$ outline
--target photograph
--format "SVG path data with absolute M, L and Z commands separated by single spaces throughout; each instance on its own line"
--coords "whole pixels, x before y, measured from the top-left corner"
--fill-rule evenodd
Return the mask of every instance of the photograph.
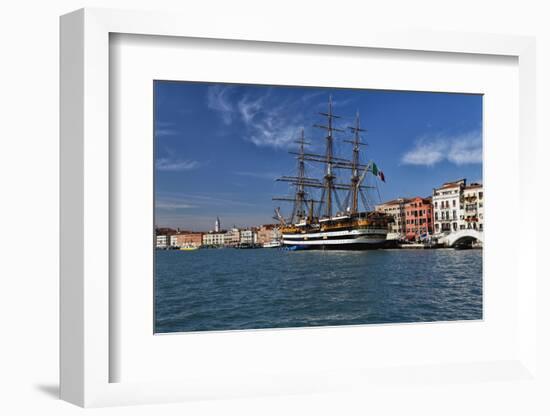
M 484 226 L 483 157 L 483 95 L 449 92 L 412 91 L 155 80 L 153 84 L 154 202 L 154 333 L 165 333 L 321 327 L 350 325 L 393 324 L 483 320 L 483 240 Z

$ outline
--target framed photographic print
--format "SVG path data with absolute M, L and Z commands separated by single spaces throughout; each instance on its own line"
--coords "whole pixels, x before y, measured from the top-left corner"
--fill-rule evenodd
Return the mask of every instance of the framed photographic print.
M 505 234 L 510 211 L 518 213 L 519 226 L 527 225 L 523 213 L 530 201 L 528 167 L 533 165 L 534 47 L 531 38 L 466 34 L 437 34 L 345 30 L 329 36 L 314 24 L 306 36 L 298 30 L 279 31 L 274 25 L 234 36 L 230 22 L 208 28 L 169 14 L 84 9 L 61 18 L 61 145 L 61 396 L 81 406 L 91 406 L 368 389 L 380 395 L 418 383 L 440 383 L 530 380 L 535 368 L 535 265 L 526 241 L 534 241 L 533 228 L 525 226 L 524 239 L 512 246 Z

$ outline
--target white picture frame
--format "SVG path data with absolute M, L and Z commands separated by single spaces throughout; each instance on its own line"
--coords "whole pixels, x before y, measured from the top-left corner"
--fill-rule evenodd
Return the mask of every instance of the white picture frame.
M 335 369 L 324 377 L 314 373 L 297 376 L 288 372 L 264 378 L 243 380 L 232 374 L 220 374 L 216 377 L 193 377 L 179 381 L 111 382 L 110 366 L 119 358 L 110 347 L 110 312 L 115 306 L 110 295 L 114 290 L 109 279 L 113 262 L 109 250 L 112 221 L 110 201 L 110 173 L 113 169 L 109 145 L 109 96 L 109 36 L 114 33 L 140 35 L 215 39 L 292 44 L 396 50 L 425 51 L 446 54 L 499 55 L 517 57 L 519 70 L 519 188 L 517 192 L 520 212 L 527 212 L 527 207 L 533 203 L 534 184 L 528 180 L 528 169 L 535 165 L 535 43 L 533 38 L 501 35 L 358 30 L 351 28 L 328 34 L 323 28 L 313 25 L 306 31 L 296 28 L 286 28 L 283 32 L 276 23 L 250 28 L 239 27 L 237 34 L 231 22 L 219 21 L 211 27 L 175 14 L 95 9 L 83 9 L 61 17 L 61 340 L 61 398 L 84 407 L 188 400 L 198 398 L 236 397 L 271 394 L 332 391 L 349 388 L 352 379 L 357 388 L 406 379 L 410 371 L 386 368 L 372 369 L 367 374 L 348 368 Z M 433 380 L 436 374 L 449 381 L 457 380 L 481 382 L 470 374 L 479 371 L 509 380 L 524 380 L 536 376 L 536 310 L 535 297 L 536 283 L 535 252 L 520 244 L 517 264 L 523 275 L 517 291 L 518 346 L 515 354 L 505 360 L 457 364 L 452 362 L 424 366 L 419 361 L 417 377 L 422 380 Z M 535 229 L 528 226 L 527 215 L 521 215 L 519 221 L 524 241 L 536 241 Z

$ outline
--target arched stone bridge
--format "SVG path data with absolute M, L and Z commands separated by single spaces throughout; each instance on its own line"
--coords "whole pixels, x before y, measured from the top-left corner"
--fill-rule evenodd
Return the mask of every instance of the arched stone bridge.
M 464 229 L 466 230 L 461 230 L 448 234 L 443 237 L 439 238 L 439 242 L 444 244 L 449 247 L 453 247 L 456 243 L 461 242 L 479 240 L 477 241 L 483 242 L 483 232 L 473 229 Z

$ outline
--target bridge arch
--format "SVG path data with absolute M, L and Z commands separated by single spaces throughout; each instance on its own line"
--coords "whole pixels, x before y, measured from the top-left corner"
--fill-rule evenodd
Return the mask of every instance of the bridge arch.
M 449 234 L 444 237 L 438 240 L 446 245 L 446 246 L 451 247 L 455 246 L 456 244 L 460 242 L 475 241 L 479 241 L 483 243 L 483 233 L 477 230 L 473 229 L 468 229 L 464 230 L 460 230 Z

